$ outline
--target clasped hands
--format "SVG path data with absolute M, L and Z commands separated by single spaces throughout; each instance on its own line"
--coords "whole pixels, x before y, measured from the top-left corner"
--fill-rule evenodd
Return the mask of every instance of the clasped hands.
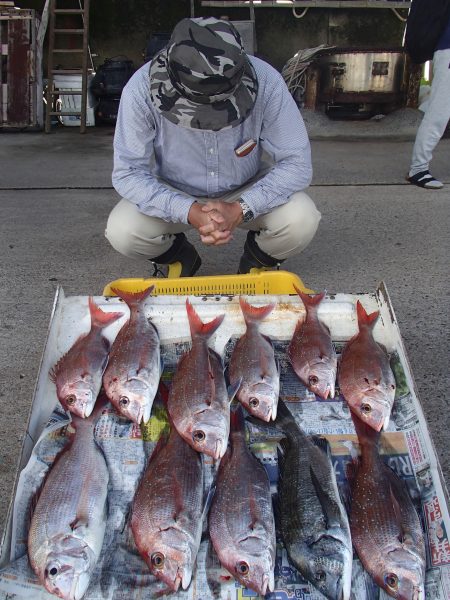
M 216 201 L 209 201 L 204 204 L 194 202 L 191 206 L 188 216 L 188 220 L 191 225 L 198 230 L 202 242 L 206 245 L 215 245 L 215 246 L 227 244 L 232 238 L 232 232 L 242 221 L 242 210 L 238 201 L 234 202 L 226 202 L 218 200 Z

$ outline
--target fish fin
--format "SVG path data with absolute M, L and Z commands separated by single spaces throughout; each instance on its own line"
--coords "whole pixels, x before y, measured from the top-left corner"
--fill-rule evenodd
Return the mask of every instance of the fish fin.
M 401 543 L 403 543 L 405 535 L 403 524 L 402 513 L 400 505 L 398 499 L 396 498 L 394 490 L 392 485 L 390 485 L 390 498 L 394 512 L 396 523 L 400 533 L 399 534 L 398 538 Z
M 223 314 L 216 317 L 211 321 L 207 323 L 203 323 L 188 298 L 186 300 L 186 306 L 190 329 L 192 338 L 197 337 L 210 338 L 220 325 L 226 315 Z
M 173 516 L 175 522 L 178 516 L 183 512 L 185 506 L 185 502 L 181 490 L 183 489 L 180 481 L 175 470 L 172 473 L 173 489 L 174 493 L 175 509 L 175 513 Z
M 241 376 L 234 384 L 230 384 L 227 389 L 229 401 L 232 403 L 234 399 L 242 384 L 242 382 L 243 378 Z
M 90 483 L 95 479 L 95 473 L 89 472 L 87 475 L 79 495 L 76 511 L 76 516 L 70 524 L 72 531 L 84 526 L 87 527 L 89 524 L 89 513 Z
M 162 401 L 165 407 L 167 408 L 169 397 L 169 389 L 166 383 L 164 383 L 162 379 L 160 379 L 158 387 L 158 391 Z
M 390 484 L 390 495 L 392 502 L 397 523 L 398 523 L 400 532 L 399 539 L 402 543 L 411 535 L 405 528 L 405 520 L 402 511 L 402 507 L 411 503 L 411 498 L 405 481 L 398 476 L 393 469 L 386 464 L 384 464 L 386 473 Z
M 128 292 L 115 288 L 111 288 L 111 290 L 114 294 L 120 298 L 128 305 L 130 309 L 145 301 L 151 294 L 154 291 L 155 285 L 151 285 L 151 286 L 139 292 Z
M 314 435 L 310 438 L 315 447 L 319 448 L 328 458 L 331 458 L 331 453 L 330 446 L 328 441 L 325 437 L 317 436 L 319 435 Z
M 123 316 L 124 312 L 105 312 L 96 304 L 91 296 L 89 296 L 89 308 L 91 320 L 92 327 L 96 327 L 103 328 L 107 326 Z
M 279 443 L 277 447 L 277 458 L 279 474 L 279 482 L 282 478 L 282 475 L 285 459 L 287 448 L 287 442 L 288 441 L 283 438 Z
M 255 322 L 261 321 L 269 315 L 272 311 L 276 305 L 276 303 L 272 303 L 262 307 L 258 307 L 250 305 L 242 296 L 239 299 L 240 306 L 246 323 Z
M 310 471 L 311 479 L 317 494 L 317 496 L 322 507 L 322 510 L 326 520 L 326 526 L 328 530 L 334 527 L 339 527 L 341 522 L 341 510 L 339 504 L 334 497 L 331 496 L 329 492 L 324 486 L 315 472 L 314 465 L 310 464 Z
M 248 486 L 249 508 L 250 513 L 251 521 L 249 526 L 252 531 L 255 530 L 257 525 L 260 521 L 260 513 L 258 510 L 258 503 L 255 496 L 252 492 L 252 488 L 250 484 Z
M 262 380 L 264 381 L 268 375 L 269 375 L 270 371 L 269 363 L 267 357 L 263 351 L 261 351 L 260 354 L 260 363 L 261 371 L 260 375 Z
M 359 458 L 352 458 L 346 465 L 346 478 L 351 486 L 356 476 L 357 470 L 358 470 L 360 461 Z
M 231 431 L 236 432 L 245 432 L 245 420 L 243 410 L 241 404 L 238 403 L 233 409 L 230 413 L 230 427 Z
M 357 315 L 359 328 L 366 327 L 372 328 L 377 320 L 379 316 L 379 310 L 372 313 L 368 314 L 365 309 L 361 302 L 358 299 L 356 306 Z
M 208 513 L 216 490 L 216 484 L 214 481 L 210 486 L 204 500 L 203 508 L 201 516 L 201 522 L 203 523 Z
M 307 313 L 310 308 L 318 306 L 325 296 L 326 294 L 326 290 L 320 293 L 312 295 L 309 295 L 303 292 L 293 283 L 294 288 L 301 299 L 307 311 Z

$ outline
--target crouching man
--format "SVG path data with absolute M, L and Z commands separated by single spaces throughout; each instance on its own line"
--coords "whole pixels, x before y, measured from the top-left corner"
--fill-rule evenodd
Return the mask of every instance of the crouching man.
M 213 18 L 183 19 L 176 25 L 168 45 L 132 76 L 122 93 L 114 141 L 113 185 L 122 198 L 109 215 L 105 236 L 115 249 L 128 257 L 148 259 L 158 265 L 179 264 L 177 276 L 193 276 L 200 267 L 201 259 L 193 245 L 188 242 L 184 232 L 195 227 L 204 245 L 227 245 L 236 227 L 249 231 L 238 268 L 238 273 L 247 273 L 253 268 L 272 268 L 302 251 L 314 237 L 320 220 L 320 214 L 309 196 L 303 191 L 310 183 L 312 175 L 310 146 L 303 120 L 280 74 L 265 62 L 244 52 L 239 34 L 231 23 Z

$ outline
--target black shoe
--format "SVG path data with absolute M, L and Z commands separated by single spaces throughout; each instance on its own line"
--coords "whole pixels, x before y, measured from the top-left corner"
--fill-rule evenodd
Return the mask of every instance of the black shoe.
M 168 278 L 181 277 L 191 277 L 197 272 L 201 265 L 201 259 L 196 249 L 187 239 L 184 233 L 175 234 L 175 240 L 171 247 L 164 253 L 150 260 L 155 266 L 155 272 L 154 277 L 158 272 L 163 273 L 159 270 L 158 265 L 168 265 Z
M 268 269 L 276 267 L 279 268 L 280 265 L 284 260 L 274 258 L 261 250 L 255 240 L 256 232 L 252 231 L 248 231 L 247 238 L 244 247 L 244 251 L 241 257 L 238 270 L 238 274 L 250 273 L 252 268 L 263 269 Z

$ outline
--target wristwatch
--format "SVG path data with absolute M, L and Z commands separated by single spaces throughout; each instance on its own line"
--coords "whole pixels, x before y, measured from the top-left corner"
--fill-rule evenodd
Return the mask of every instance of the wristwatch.
M 253 212 L 247 203 L 241 198 L 240 197 L 239 202 L 239 203 L 241 207 L 243 215 L 243 222 L 246 223 L 254 219 L 254 214 Z

